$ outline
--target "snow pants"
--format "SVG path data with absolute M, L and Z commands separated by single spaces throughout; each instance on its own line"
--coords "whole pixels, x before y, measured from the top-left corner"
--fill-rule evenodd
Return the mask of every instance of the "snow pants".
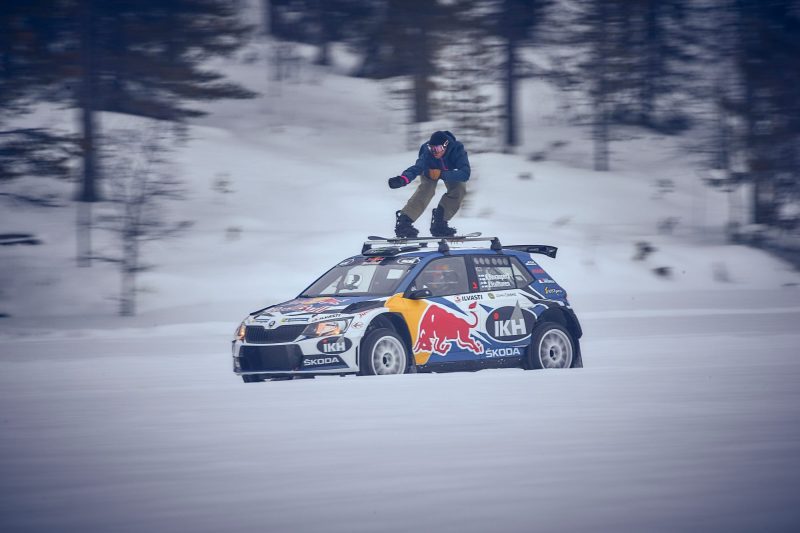
M 435 194 L 436 187 L 439 181 L 444 181 L 447 189 L 446 193 L 440 199 L 438 206 L 442 208 L 444 213 L 444 218 L 447 222 L 456 214 L 466 194 L 466 182 L 456 181 L 433 180 L 423 175 L 419 177 L 419 184 L 415 193 L 411 196 L 406 205 L 402 208 L 402 212 L 414 221 L 418 219 L 425 210 Z

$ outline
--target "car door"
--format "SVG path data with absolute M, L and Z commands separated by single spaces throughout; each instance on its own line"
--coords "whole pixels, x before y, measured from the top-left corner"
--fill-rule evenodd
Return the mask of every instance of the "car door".
M 468 260 L 474 279 L 475 297 L 479 297 L 483 319 L 477 329 L 485 345 L 483 358 L 487 360 L 495 359 L 518 358 L 523 356 L 536 320 L 536 316 L 530 299 L 523 296 L 522 291 L 532 280 L 529 274 L 513 263 L 511 257 L 500 254 L 473 255 Z
M 414 342 L 413 350 L 417 364 L 434 364 L 473 360 L 483 357 L 485 347 L 477 332 L 480 321 L 480 311 L 475 300 L 470 298 L 470 280 L 464 256 L 459 255 L 437 258 L 429 262 L 420 272 L 410 286 L 409 293 L 421 289 L 431 290 L 431 296 L 425 299 L 426 306 L 412 335 Z

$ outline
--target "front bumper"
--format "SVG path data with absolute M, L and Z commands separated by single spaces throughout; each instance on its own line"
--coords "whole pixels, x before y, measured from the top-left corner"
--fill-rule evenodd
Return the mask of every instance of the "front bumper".
M 237 375 L 270 374 L 290 375 L 313 374 L 342 374 L 358 372 L 358 342 L 345 337 L 331 338 L 324 343 L 319 339 L 310 339 L 289 343 L 267 344 L 257 344 L 235 341 L 232 348 L 233 362 L 233 370 Z

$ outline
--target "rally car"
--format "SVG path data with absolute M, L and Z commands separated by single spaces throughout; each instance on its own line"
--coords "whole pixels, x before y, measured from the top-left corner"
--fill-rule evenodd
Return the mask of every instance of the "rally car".
M 233 369 L 246 382 L 324 375 L 380 375 L 522 366 L 526 369 L 570 368 L 583 367 L 580 349 L 581 326 L 567 299 L 567 292 L 536 261 L 538 253 L 555 258 L 557 248 L 543 245 L 502 246 L 496 237 L 473 237 L 393 239 L 369 237 L 359 254 L 340 261 L 292 300 L 261 309 L 248 315 L 237 329 L 232 343 Z M 475 247 L 475 241 L 489 242 L 489 246 Z

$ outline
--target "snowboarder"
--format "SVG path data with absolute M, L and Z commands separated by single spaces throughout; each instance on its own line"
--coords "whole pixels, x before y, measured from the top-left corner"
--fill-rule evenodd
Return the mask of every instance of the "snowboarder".
M 466 151 L 462 143 L 457 141 L 454 135 L 448 131 L 436 131 L 420 148 L 416 163 L 404 171 L 401 175 L 393 177 L 388 180 L 389 187 L 393 189 L 405 186 L 419 176 L 420 184 L 403 209 L 396 212 L 396 220 L 395 233 L 398 238 L 417 238 L 419 231 L 412 225 L 425 210 L 433 197 L 439 180 L 444 181 L 447 190 L 440 200 L 437 207 L 433 209 L 430 232 L 433 237 L 448 237 L 456 234 L 456 229 L 447 225 L 458 210 L 466 194 L 466 182 L 470 176 L 470 167 Z

